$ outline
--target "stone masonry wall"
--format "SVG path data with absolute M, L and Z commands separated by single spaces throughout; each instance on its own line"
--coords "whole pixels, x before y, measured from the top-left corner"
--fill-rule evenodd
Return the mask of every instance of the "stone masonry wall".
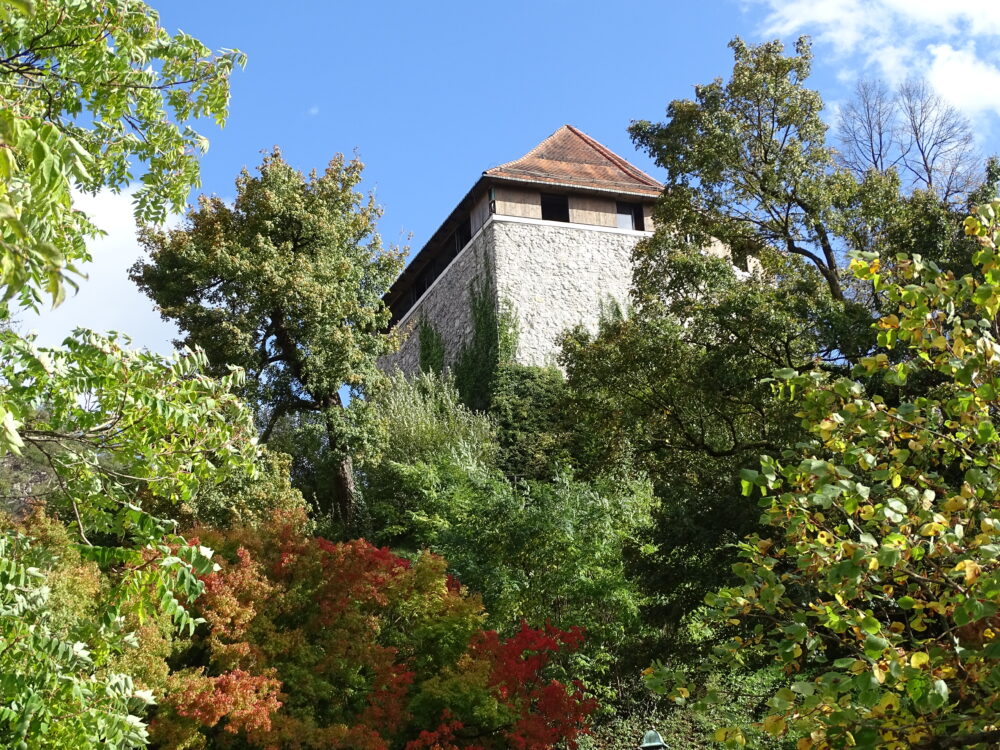
M 631 251 L 644 234 L 614 229 L 602 230 L 580 226 L 541 222 L 510 221 L 495 216 L 491 225 L 495 246 L 495 277 L 499 298 L 511 303 L 518 320 L 518 361 L 525 365 L 554 365 L 560 337 L 564 331 L 581 323 L 595 331 L 601 305 L 612 298 L 622 305 L 627 304 L 631 277 Z
M 492 224 L 488 224 L 452 262 L 398 326 L 404 340 L 398 352 L 380 358 L 379 367 L 388 373 L 398 368 L 407 375 L 419 373 L 420 361 L 419 322 L 426 319 L 443 338 L 445 351 L 444 362 L 446 367 L 452 365 L 463 344 L 472 338 L 473 328 L 469 291 L 486 276 L 492 277 L 494 260 Z

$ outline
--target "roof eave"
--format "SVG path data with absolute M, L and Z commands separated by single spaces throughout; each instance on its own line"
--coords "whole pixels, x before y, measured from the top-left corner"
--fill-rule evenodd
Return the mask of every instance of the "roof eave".
M 389 307 L 409 286 L 417 272 L 417 266 L 421 265 L 419 261 L 428 249 L 441 242 L 453 228 L 454 223 L 458 214 L 471 208 L 475 201 L 475 197 L 483 190 L 488 183 L 490 178 L 483 174 L 459 201 L 441 224 L 411 259 L 407 265 L 382 297 Z
M 507 183 L 531 185 L 533 186 L 544 185 L 555 187 L 570 188 L 576 190 L 607 195 L 622 195 L 647 198 L 655 201 L 662 192 L 662 186 L 649 186 L 648 191 L 641 191 L 612 187 L 605 188 L 592 185 L 585 185 L 573 182 L 560 182 L 548 180 L 484 173 L 484 176 L 496 181 L 501 181 Z

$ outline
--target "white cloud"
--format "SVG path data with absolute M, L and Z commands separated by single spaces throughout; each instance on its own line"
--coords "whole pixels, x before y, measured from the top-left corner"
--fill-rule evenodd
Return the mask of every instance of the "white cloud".
M 320 111 L 320 107 L 313 105 L 307 111 L 308 116 L 317 116 Z
M 841 51 L 851 50 L 864 40 L 868 33 L 863 4 L 858 0 L 763 0 L 772 11 L 765 21 L 765 33 L 785 37 L 810 30 L 821 41 L 829 43 Z
M 134 345 L 166 354 L 173 349 L 171 341 L 179 335 L 175 326 L 162 320 L 152 304 L 127 277 L 128 268 L 143 254 L 136 240 L 136 228 L 133 216 L 131 191 L 116 194 L 109 191 L 102 191 L 95 196 L 77 195 L 74 199 L 74 206 L 85 212 L 107 235 L 88 244 L 94 260 L 80 269 L 88 278 L 78 280 L 80 290 L 54 310 L 44 309 L 37 315 L 26 313 L 20 315 L 19 328 L 38 331 L 40 344 L 57 345 L 77 326 L 104 332 L 112 330 L 131 335 Z M 175 224 L 179 217 L 174 216 L 172 220 Z
M 974 45 L 970 43 L 966 48 L 956 49 L 948 44 L 932 45 L 927 48 L 933 58 L 927 73 L 928 80 L 941 95 L 955 107 L 972 116 L 991 111 L 1000 116 L 1000 68 L 985 62 L 976 55 Z
M 988 112 L 1000 113 L 1000 3 L 977 0 L 756 0 L 769 9 L 762 28 L 765 35 L 787 37 L 802 33 L 812 35 L 819 45 L 829 45 L 845 65 L 857 66 L 859 59 L 866 73 L 881 76 L 893 84 L 914 74 L 926 76 L 938 93 L 971 118 Z

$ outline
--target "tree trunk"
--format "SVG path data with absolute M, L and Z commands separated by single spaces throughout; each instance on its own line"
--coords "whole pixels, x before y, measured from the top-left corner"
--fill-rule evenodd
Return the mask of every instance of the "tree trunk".
M 353 462 L 351 456 L 347 455 L 338 461 L 334 467 L 333 486 L 333 514 L 344 526 L 348 530 L 353 522 L 356 503 L 356 494 L 353 470 Z

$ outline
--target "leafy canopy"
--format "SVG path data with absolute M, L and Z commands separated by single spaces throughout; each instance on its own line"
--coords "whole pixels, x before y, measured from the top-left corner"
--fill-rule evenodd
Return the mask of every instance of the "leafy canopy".
M 777 737 L 791 732 L 803 750 L 846 746 L 898 748 L 983 746 L 1000 740 L 995 726 L 1000 675 L 1000 503 L 1000 440 L 994 418 L 1000 399 L 1000 352 L 995 321 L 1000 310 L 1000 227 L 998 202 L 982 207 L 964 228 L 981 246 L 974 259 L 983 277 L 956 276 L 916 256 L 897 258 L 894 277 L 885 273 L 877 258 L 853 261 L 854 273 L 886 294 L 894 310 L 878 322 L 879 343 L 889 351 L 905 347 L 911 356 L 896 364 L 884 352 L 861 360 L 854 374 L 868 378 L 880 372 L 891 385 L 928 375 L 938 386 L 893 401 L 869 395 L 859 381 L 781 372 L 780 390 L 788 397 L 798 391 L 802 419 L 812 438 L 776 458 L 763 458 L 761 471 L 744 471 L 744 492 L 760 491 L 766 532 L 750 536 L 740 547 L 742 560 L 733 567 L 741 582 L 707 597 L 717 623 L 744 623 L 746 631 L 716 651 L 722 665 L 737 665 L 756 654 L 772 658 L 787 673 L 790 683 L 770 696 L 761 728 Z M 677 675 L 662 667 L 650 672 L 652 686 L 665 690 Z M 740 727 L 721 728 L 716 737 L 735 746 L 746 741 Z M 707 694 L 704 701 L 720 700 L 721 694 Z
M 243 54 L 228 49 L 215 56 L 197 40 L 184 33 L 170 34 L 158 24 L 157 14 L 139 0 L 81 0 L 73 3 L 40 0 L 0 4 L 0 181 L 0 296 L 5 301 L 18 294 L 24 304 L 38 305 L 42 289 L 57 303 L 62 299 L 67 271 L 77 271 L 75 264 L 89 259 L 84 238 L 97 232 L 85 215 L 72 208 L 70 185 L 92 192 L 106 186 L 119 191 L 131 182 L 141 164 L 146 167 L 135 195 L 137 218 L 148 221 L 162 221 L 168 209 L 181 210 L 191 186 L 198 183 L 197 156 L 207 148 L 207 141 L 187 124 L 204 116 L 223 124 L 229 100 L 229 76 L 235 66 L 243 66 Z
M 353 425 L 343 409 L 341 389 L 347 387 L 357 397 L 378 377 L 375 359 L 391 350 L 393 339 L 384 330 L 389 318 L 381 296 L 400 270 L 404 250 L 384 249 L 374 224 L 381 213 L 372 196 L 365 197 L 356 190 L 364 165 L 336 156 L 322 175 L 314 173 L 306 177 L 287 164 L 277 150 L 265 157 L 255 176 L 244 170 L 236 182 L 237 197 L 232 207 L 219 199 L 202 197 L 182 228 L 166 232 L 150 229 L 140 237 L 150 259 L 133 266 L 132 278 L 157 305 L 165 318 L 175 321 L 185 334 L 184 343 L 203 347 L 217 373 L 234 364 L 249 374 L 242 393 L 255 409 L 263 441 L 279 426 L 292 444 L 322 440 L 321 459 L 340 464 L 340 474 L 313 491 L 320 508 L 338 507 L 347 516 L 353 503 L 353 484 L 342 462 L 367 434 Z
M 72 632 L 57 628 L 49 591 L 58 566 L 39 551 L 37 541 L 7 530 L 0 537 L 0 570 L 4 580 L 0 608 L 0 654 L 6 660 L 0 685 L 0 734 L 5 746 L 50 748 L 94 746 L 133 747 L 144 743 L 145 729 L 134 711 L 152 701 L 109 663 L 112 655 L 134 643 L 125 620 L 158 611 L 191 630 L 196 623 L 185 604 L 203 590 L 199 577 L 213 570 L 209 551 L 187 543 L 158 511 L 185 499 L 227 473 L 250 472 L 256 449 L 249 435 L 249 415 L 230 393 L 242 377 L 235 373 L 216 381 L 203 376 L 204 356 L 191 352 L 168 359 L 129 350 L 125 340 L 78 330 L 60 348 L 46 349 L 6 328 L 0 332 L 0 459 L 23 453 L 28 482 L 18 482 L 20 507 L 42 498 L 59 517 L 71 524 L 83 557 L 108 571 L 113 589 L 94 610 L 79 610 Z M 58 304 L 77 262 L 88 260 L 85 238 L 97 232 L 85 215 L 73 208 L 71 190 L 122 189 L 132 180 L 131 170 L 144 163 L 147 169 L 136 195 L 138 216 L 154 220 L 182 204 L 197 179 L 196 156 L 205 142 L 184 123 L 207 114 L 222 122 L 228 102 L 228 76 L 243 56 L 231 51 L 213 59 L 201 44 L 186 35 L 167 35 L 148 6 L 135 0 L 24 1 L 0 3 L 0 322 L 9 318 L 11 303 L 35 308 L 46 293 Z
M 735 60 L 730 79 L 695 87 L 695 100 L 674 100 L 667 108 L 668 123 L 635 122 L 630 130 L 637 145 L 646 149 L 667 172 L 666 188 L 657 208 L 657 226 L 698 247 L 707 247 L 718 240 L 738 255 L 756 254 L 766 246 L 810 259 L 824 277 L 834 298 L 844 298 L 838 272 L 838 258 L 831 223 L 837 221 L 839 193 L 854 188 L 854 181 L 848 174 L 834 172 L 832 151 L 826 147 L 821 96 L 803 85 L 810 72 L 812 55 L 807 38 L 798 40 L 793 56 L 784 56 L 780 41 L 750 47 L 737 37 L 730 44 Z M 644 267 L 640 263 L 637 272 L 641 277 Z

